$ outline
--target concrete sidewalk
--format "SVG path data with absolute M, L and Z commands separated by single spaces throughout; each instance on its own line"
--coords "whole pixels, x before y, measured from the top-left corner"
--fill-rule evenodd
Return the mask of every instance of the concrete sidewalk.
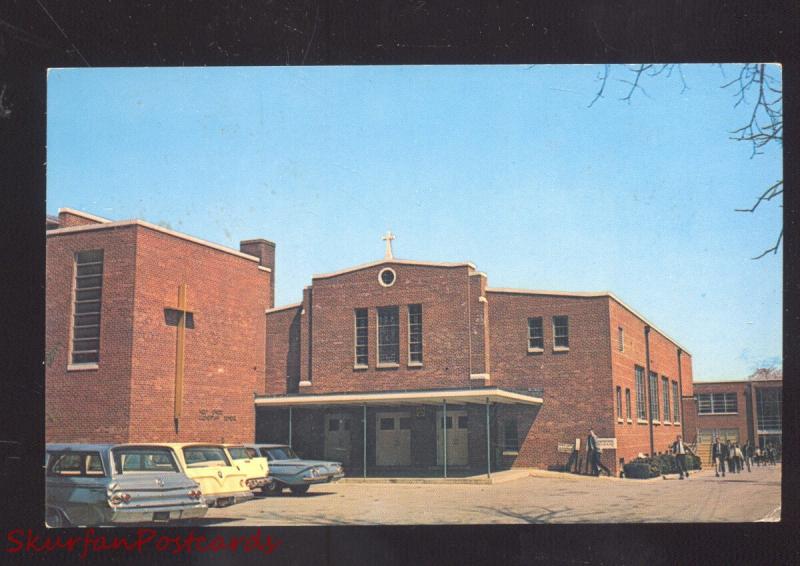
M 346 477 L 339 480 L 339 483 L 398 484 L 458 484 L 491 485 L 503 483 L 531 476 L 530 469 L 511 469 L 491 473 L 490 477 L 485 474 L 462 477 L 371 477 L 364 478 L 362 477 Z

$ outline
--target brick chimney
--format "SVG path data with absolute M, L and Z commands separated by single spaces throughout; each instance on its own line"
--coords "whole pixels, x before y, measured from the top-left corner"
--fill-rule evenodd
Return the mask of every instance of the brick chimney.
M 271 269 L 270 278 L 270 287 L 269 308 L 274 307 L 275 264 L 275 243 L 264 239 L 254 239 L 250 240 L 245 240 L 240 242 L 240 252 L 257 257 L 258 257 L 260 265 Z

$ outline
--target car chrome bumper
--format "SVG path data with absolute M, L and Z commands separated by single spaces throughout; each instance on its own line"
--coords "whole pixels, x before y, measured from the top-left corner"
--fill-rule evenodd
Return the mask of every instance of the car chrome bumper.
M 271 478 L 263 477 L 265 478 L 249 479 L 245 481 L 250 489 L 256 489 L 267 485 L 272 482 Z
M 226 506 L 240 503 L 254 498 L 254 494 L 249 490 L 245 492 L 233 492 L 211 495 L 212 496 L 206 495 L 205 497 L 209 507 Z
M 302 478 L 303 482 L 307 484 L 328 483 L 336 481 L 344 477 L 343 471 L 342 473 L 322 475 L 316 477 Z
M 140 508 L 118 508 L 111 511 L 109 522 L 113 524 L 128 523 L 135 523 L 159 521 L 168 521 L 201 518 L 206 515 L 208 508 L 206 504 L 199 504 L 192 506 L 185 506 L 181 507 L 171 506 L 159 506 Z M 156 513 L 164 517 L 162 519 L 154 518 Z

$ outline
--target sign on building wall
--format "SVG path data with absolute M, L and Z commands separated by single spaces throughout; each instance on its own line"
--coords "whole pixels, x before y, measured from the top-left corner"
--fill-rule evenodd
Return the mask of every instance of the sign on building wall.
M 597 444 L 598 448 L 603 449 L 617 449 L 617 440 L 614 436 L 613 438 L 597 438 Z

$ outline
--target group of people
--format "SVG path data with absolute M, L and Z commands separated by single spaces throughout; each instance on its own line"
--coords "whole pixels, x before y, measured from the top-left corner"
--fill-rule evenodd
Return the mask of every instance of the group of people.
M 775 465 L 777 453 L 776 449 L 768 442 L 764 449 L 755 448 L 749 440 L 742 446 L 729 440 L 724 443 L 716 436 L 712 445 L 712 459 L 717 477 L 726 477 L 726 465 L 728 473 L 741 473 L 745 466 L 750 473 L 753 465 L 770 464 Z M 593 429 L 589 429 L 587 440 L 587 458 L 591 468 L 591 475 L 599 477 L 601 469 L 610 476 L 611 472 L 601 461 L 602 450 L 599 445 L 597 437 Z M 692 450 L 682 439 L 682 435 L 677 435 L 676 439 L 671 446 L 671 452 L 675 456 L 680 479 L 689 478 L 686 454 L 695 454 Z
M 769 444 L 763 449 L 755 448 L 749 440 L 741 448 L 739 443 L 729 440 L 722 442 L 717 436 L 712 443 L 712 461 L 715 467 L 716 477 L 725 477 L 727 468 L 727 473 L 741 473 L 746 468 L 749 473 L 754 463 L 758 465 L 770 463 L 775 466 L 776 456 L 776 450 Z

